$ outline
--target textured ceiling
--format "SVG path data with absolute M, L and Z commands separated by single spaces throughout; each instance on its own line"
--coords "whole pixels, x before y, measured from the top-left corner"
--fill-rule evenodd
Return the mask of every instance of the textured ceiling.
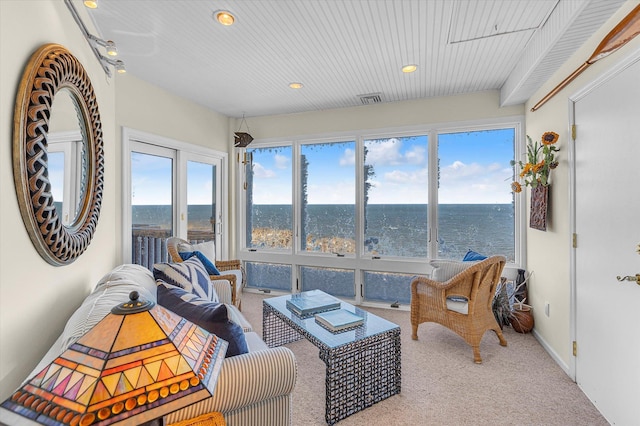
M 523 103 L 597 29 L 623 4 L 624 0 L 335 0 L 162 0 L 100 0 L 98 8 L 87 12 L 98 29 L 98 37 L 115 41 L 128 73 L 230 117 L 272 115 L 357 106 L 364 103 L 400 101 L 500 89 L 502 105 Z M 230 10 L 238 19 L 232 27 L 225 27 L 214 22 L 212 13 L 217 10 Z M 409 74 L 401 73 L 404 64 L 418 64 L 417 72 Z M 287 87 L 290 82 L 301 82 L 304 87 L 296 91 Z M 73 0 L 76 8 L 84 7 L 79 0 Z M 362 95 L 375 95 L 362 101 Z

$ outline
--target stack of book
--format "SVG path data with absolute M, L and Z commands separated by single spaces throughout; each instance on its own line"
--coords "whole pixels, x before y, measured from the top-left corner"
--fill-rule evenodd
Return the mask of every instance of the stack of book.
M 356 327 L 364 323 L 364 318 L 352 312 L 345 309 L 339 309 L 317 314 L 315 316 L 316 322 L 327 329 L 333 332 L 337 332 L 342 331 Z
M 300 317 L 309 317 L 315 314 L 340 308 L 340 300 L 337 299 L 319 290 L 314 290 L 310 291 L 304 292 L 298 294 L 292 295 L 290 299 L 286 301 L 286 307 Z

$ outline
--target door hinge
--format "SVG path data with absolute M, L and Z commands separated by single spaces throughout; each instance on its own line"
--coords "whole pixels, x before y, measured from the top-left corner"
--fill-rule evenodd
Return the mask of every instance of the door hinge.
M 577 136 L 577 126 L 574 124 L 572 124 L 571 129 L 571 135 L 573 140 L 575 141 Z
M 573 350 L 573 355 L 574 357 L 577 356 L 577 342 L 575 341 L 574 340 L 572 344 Z
M 574 233 L 572 235 L 572 244 L 573 248 L 577 248 L 577 235 L 578 234 Z

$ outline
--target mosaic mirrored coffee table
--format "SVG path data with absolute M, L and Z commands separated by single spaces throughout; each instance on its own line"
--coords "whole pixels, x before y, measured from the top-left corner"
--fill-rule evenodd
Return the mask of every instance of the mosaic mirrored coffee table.
M 401 392 L 401 353 L 400 326 L 345 302 L 341 301 L 341 308 L 351 311 L 364 318 L 364 324 L 348 330 L 335 333 L 328 330 L 318 324 L 313 317 L 301 318 L 287 308 L 286 302 L 292 295 L 286 295 L 263 300 L 263 338 L 268 346 L 274 347 L 305 338 L 319 348 L 319 357 L 326 365 L 326 422 L 331 425 L 357 412 L 391 396 Z

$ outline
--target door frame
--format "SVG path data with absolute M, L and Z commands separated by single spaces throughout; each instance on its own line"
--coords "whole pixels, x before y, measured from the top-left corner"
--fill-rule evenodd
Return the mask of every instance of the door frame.
M 640 60 L 640 47 L 615 63 L 606 71 L 601 74 L 568 97 L 569 120 L 568 133 L 571 137 L 568 152 L 569 176 L 569 201 L 570 229 L 571 235 L 576 235 L 576 166 L 575 161 L 576 155 L 575 138 L 572 130 L 576 124 L 576 120 L 575 111 L 576 103 L 588 95 L 594 90 L 607 82 Z M 576 268 L 576 247 L 572 246 L 570 252 L 570 342 L 576 342 L 577 328 L 577 291 Z M 576 374 L 576 359 L 575 354 L 570 360 L 568 367 L 568 374 L 573 381 L 577 381 Z
M 223 221 L 217 225 L 219 231 L 215 234 L 221 236 L 221 243 L 216 243 L 216 256 L 222 259 L 227 259 L 229 251 L 229 225 L 226 220 L 229 214 L 228 203 L 228 153 L 215 150 L 201 146 L 129 128 L 122 126 L 122 247 L 121 260 L 125 263 L 131 263 L 131 228 L 132 224 L 131 211 L 131 149 L 133 143 L 142 143 L 157 146 L 175 151 L 176 172 L 173 177 L 174 181 L 174 198 L 178 207 L 174 214 L 174 229 L 178 236 L 182 235 L 186 239 L 186 221 L 180 220 L 182 206 L 186 215 L 186 161 L 193 161 L 198 158 L 205 158 L 219 161 L 217 173 L 219 180 L 219 193 L 217 201 L 219 205 L 219 215 Z M 177 187 L 176 180 L 183 183 L 184 191 Z

